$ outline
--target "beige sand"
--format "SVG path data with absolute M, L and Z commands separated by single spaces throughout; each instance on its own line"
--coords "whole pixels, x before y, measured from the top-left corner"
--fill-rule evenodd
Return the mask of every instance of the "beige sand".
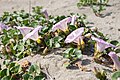
M 95 24 L 90 24 L 97 27 L 98 27 L 100 31 L 101 31 L 106 34 L 108 34 L 108 37 L 113 40 L 118 40 L 120 41 L 120 7 L 120 0 L 110 0 L 109 5 L 106 9 L 103 13 L 103 18 L 97 17 L 93 14 L 92 10 L 88 7 L 85 7 L 78 9 L 76 5 L 79 0 L 31 0 L 32 4 L 30 5 L 35 6 L 42 6 L 47 9 L 49 14 L 54 15 L 69 15 L 71 13 L 83 13 L 87 15 L 87 20 Z M 28 57 L 28 61 L 30 58 L 30 61 L 34 62 L 37 61 L 44 65 L 47 64 L 49 64 L 49 72 L 52 77 L 56 79 L 54 80 L 97 80 L 95 76 L 94 76 L 92 72 L 83 72 L 77 69 L 75 70 L 68 70 L 61 66 L 63 63 L 63 58 L 61 56 L 57 55 L 49 54 L 51 55 L 47 55 L 44 59 L 37 55 L 34 57 Z M 28 13 L 29 9 L 29 0 L 0 0 L 0 14 L 1 16 L 4 11 L 9 11 L 11 12 L 15 10 L 19 10 L 23 9 L 27 11 Z M 99 66 L 97 67 L 105 69 L 109 74 L 109 69 L 111 72 L 111 69 L 107 67 L 99 65 L 100 64 L 92 63 L 91 61 L 91 64 L 87 64 L 86 66 L 93 69 L 94 66 Z M 90 59 L 88 60 L 92 60 L 91 57 L 89 57 L 85 56 L 83 60 Z M 46 64 L 43 64 L 44 63 Z

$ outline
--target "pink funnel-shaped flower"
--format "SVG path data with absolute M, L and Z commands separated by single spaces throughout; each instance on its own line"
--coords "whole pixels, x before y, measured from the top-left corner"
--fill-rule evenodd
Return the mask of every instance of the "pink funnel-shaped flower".
M 108 55 L 110 56 L 114 63 L 114 67 L 118 70 L 120 70 L 120 62 L 118 57 L 115 52 L 110 52 Z
M 110 47 L 116 48 L 114 47 L 117 47 L 109 43 L 104 41 L 104 40 L 97 38 L 96 39 L 93 35 L 91 38 L 91 39 L 96 41 L 97 42 L 96 45 L 97 50 L 96 48 L 97 52 L 101 52 L 107 48 Z
M 34 28 L 30 27 L 15 27 L 20 30 L 20 31 L 24 38 L 31 30 L 35 29 Z
M 63 30 L 61 31 L 66 31 L 68 28 L 67 23 L 70 23 L 71 21 L 71 17 L 68 17 L 64 19 L 54 25 L 53 24 L 52 30 L 53 32 L 57 30 L 58 29 Z
M 49 16 L 48 13 L 46 9 L 43 9 L 42 12 L 47 20 L 48 18 L 49 20 Z
M 84 31 L 84 27 L 80 28 L 79 28 L 75 30 L 71 33 L 69 34 L 65 40 L 65 43 L 69 43 L 74 42 L 78 44 L 79 44 L 81 39 L 82 41 L 84 37 L 83 38 L 82 34 Z
M 0 31 L 1 33 L 3 29 L 9 30 L 8 29 L 10 28 L 8 26 L 2 23 L 0 23 Z
M 39 26 L 37 27 L 31 32 L 26 35 L 23 39 L 23 41 L 26 41 L 27 39 L 31 39 L 35 41 L 37 41 L 39 37 L 38 32 L 40 29 L 41 31 L 42 26 Z
M 72 17 L 71 24 L 69 25 L 74 25 L 77 18 L 76 15 L 73 15 Z

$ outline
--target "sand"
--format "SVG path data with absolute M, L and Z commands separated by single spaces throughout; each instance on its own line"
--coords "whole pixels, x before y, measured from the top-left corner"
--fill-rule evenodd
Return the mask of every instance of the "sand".
M 116 40 L 120 41 L 120 18 L 120 0 L 110 0 L 109 3 L 110 6 L 106 7 L 106 10 L 101 13 L 103 13 L 103 17 L 96 17 L 92 11 L 89 7 L 86 7 L 78 8 L 76 5 L 79 0 L 31 0 L 31 6 L 42 6 L 47 9 L 49 14 L 52 15 L 68 15 L 71 13 L 77 13 L 81 14 L 83 13 L 87 15 L 87 21 L 88 21 L 94 24 L 88 24 L 91 26 L 95 26 L 112 40 Z M 97 80 L 97 79 L 94 75 L 92 71 L 90 72 L 81 71 L 78 69 L 67 69 L 61 65 L 64 63 L 64 59 L 62 56 L 53 54 L 49 54 L 51 55 L 48 55 L 44 58 L 39 55 L 36 55 L 33 57 L 30 56 L 25 58 L 26 60 L 27 58 L 30 62 L 35 63 L 37 60 L 43 66 L 49 64 L 49 68 L 48 71 L 52 78 L 55 78 L 55 80 Z M 29 9 L 29 0 L 0 0 L 0 15 L 2 15 L 4 11 L 8 11 L 10 12 L 14 11 L 18 11 L 22 9 L 26 10 L 28 13 Z M 90 62 L 90 63 L 85 65 L 86 67 L 91 69 L 91 70 L 96 66 L 102 69 L 106 70 L 109 76 L 109 80 L 110 78 L 111 68 L 100 65 L 93 62 L 91 62 L 92 58 L 88 56 L 82 56 L 84 57 L 83 60 L 90 60 L 86 62 Z

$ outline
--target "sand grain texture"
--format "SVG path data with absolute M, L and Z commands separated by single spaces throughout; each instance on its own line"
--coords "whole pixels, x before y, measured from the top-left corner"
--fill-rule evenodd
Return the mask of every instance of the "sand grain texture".
M 107 7 L 105 11 L 103 11 L 103 16 L 102 18 L 98 17 L 97 18 L 89 7 L 76 8 L 78 7 L 76 5 L 79 0 L 31 0 L 31 5 L 34 6 L 42 6 L 47 9 L 49 14 L 54 15 L 68 15 L 71 13 L 78 13 L 82 14 L 83 13 L 87 15 L 87 20 L 94 24 L 89 24 L 92 26 L 96 26 L 101 31 L 105 34 L 108 34 L 108 37 L 113 40 L 117 40 L 120 41 L 120 0 L 110 0 L 109 5 L 111 5 Z M 26 59 L 33 63 L 39 62 L 43 68 L 46 64 L 47 65 L 49 66 L 48 71 L 52 78 L 55 78 L 55 80 L 96 80 L 98 79 L 94 76 L 93 72 L 87 72 L 81 71 L 78 69 L 67 69 L 61 65 L 63 64 L 65 59 L 61 56 L 59 55 L 51 54 L 44 57 L 44 58 L 39 55 L 36 55 L 33 57 L 30 56 L 25 58 L 19 61 L 26 60 Z M 25 11 L 29 12 L 29 0 L 0 0 L 0 15 L 1 15 L 6 11 L 12 12 L 17 10 L 18 11 L 22 9 L 27 10 Z M 83 56 L 83 61 L 90 62 L 90 63 L 85 65 L 86 67 L 91 69 L 91 70 L 96 66 L 102 69 L 106 70 L 106 71 L 108 74 L 110 80 L 110 76 L 111 68 L 100 65 L 93 62 L 91 62 L 92 58 L 88 56 Z

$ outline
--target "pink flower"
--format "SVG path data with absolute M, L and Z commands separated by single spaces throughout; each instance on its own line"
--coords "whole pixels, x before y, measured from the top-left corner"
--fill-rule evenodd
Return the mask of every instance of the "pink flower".
M 31 39 L 35 41 L 37 41 L 39 37 L 38 32 L 40 29 L 41 31 L 42 26 L 39 26 L 37 27 L 31 32 L 26 35 L 23 39 L 23 41 L 26 41 L 27 39 Z
M 84 31 L 84 27 L 80 27 L 82 28 L 79 28 L 75 30 L 71 33 L 69 34 L 65 40 L 65 43 L 69 43 L 74 42 L 78 44 L 79 45 L 81 40 L 82 42 L 84 37 L 83 38 L 82 34 Z
M 110 56 L 114 63 L 114 67 L 118 70 L 120 70 L 120 62 L 118 57 L 115 52 L 110 52 L 108 55 Z
M 49 16 L 46 9 L 43 9 L 42 12 L 47 20 L 49 19 Z
M 74 15 L 72 16 L 71 25 L 74 25 L 77 18 L 76 15 Z
M 8 26 L 2 23 L 0 23 L 0 31 L 1 33 L 3 29 L 9 30 L 8 29 L 10 28 Z
M 20 31 L 24 38 L 31 30 L 35 29 L 34 28 L 30 27 L 19 27 L 15 26 L 16 28 L 20 30 Z
M 59 29 L 65 32 L 66 30 L 67 32 L 68 28 L 67 23 L 70 23 L 71 21 L 71 17 L 68 17 L 64 19 L 54 25 L 53 24 L 52 30 L 53 32 L 57 30 L 58 29 Z
M 101 52 L 107 48 L 112 47 L 114 48 L 117 47 L 109 43 L 104 41 L 104 40 L 97 38 L 96 39 L 93 35 L 91 38 L 91 39 L 96 41 L 97 43 L 96 44 L 96 48 L 97 52 Z

